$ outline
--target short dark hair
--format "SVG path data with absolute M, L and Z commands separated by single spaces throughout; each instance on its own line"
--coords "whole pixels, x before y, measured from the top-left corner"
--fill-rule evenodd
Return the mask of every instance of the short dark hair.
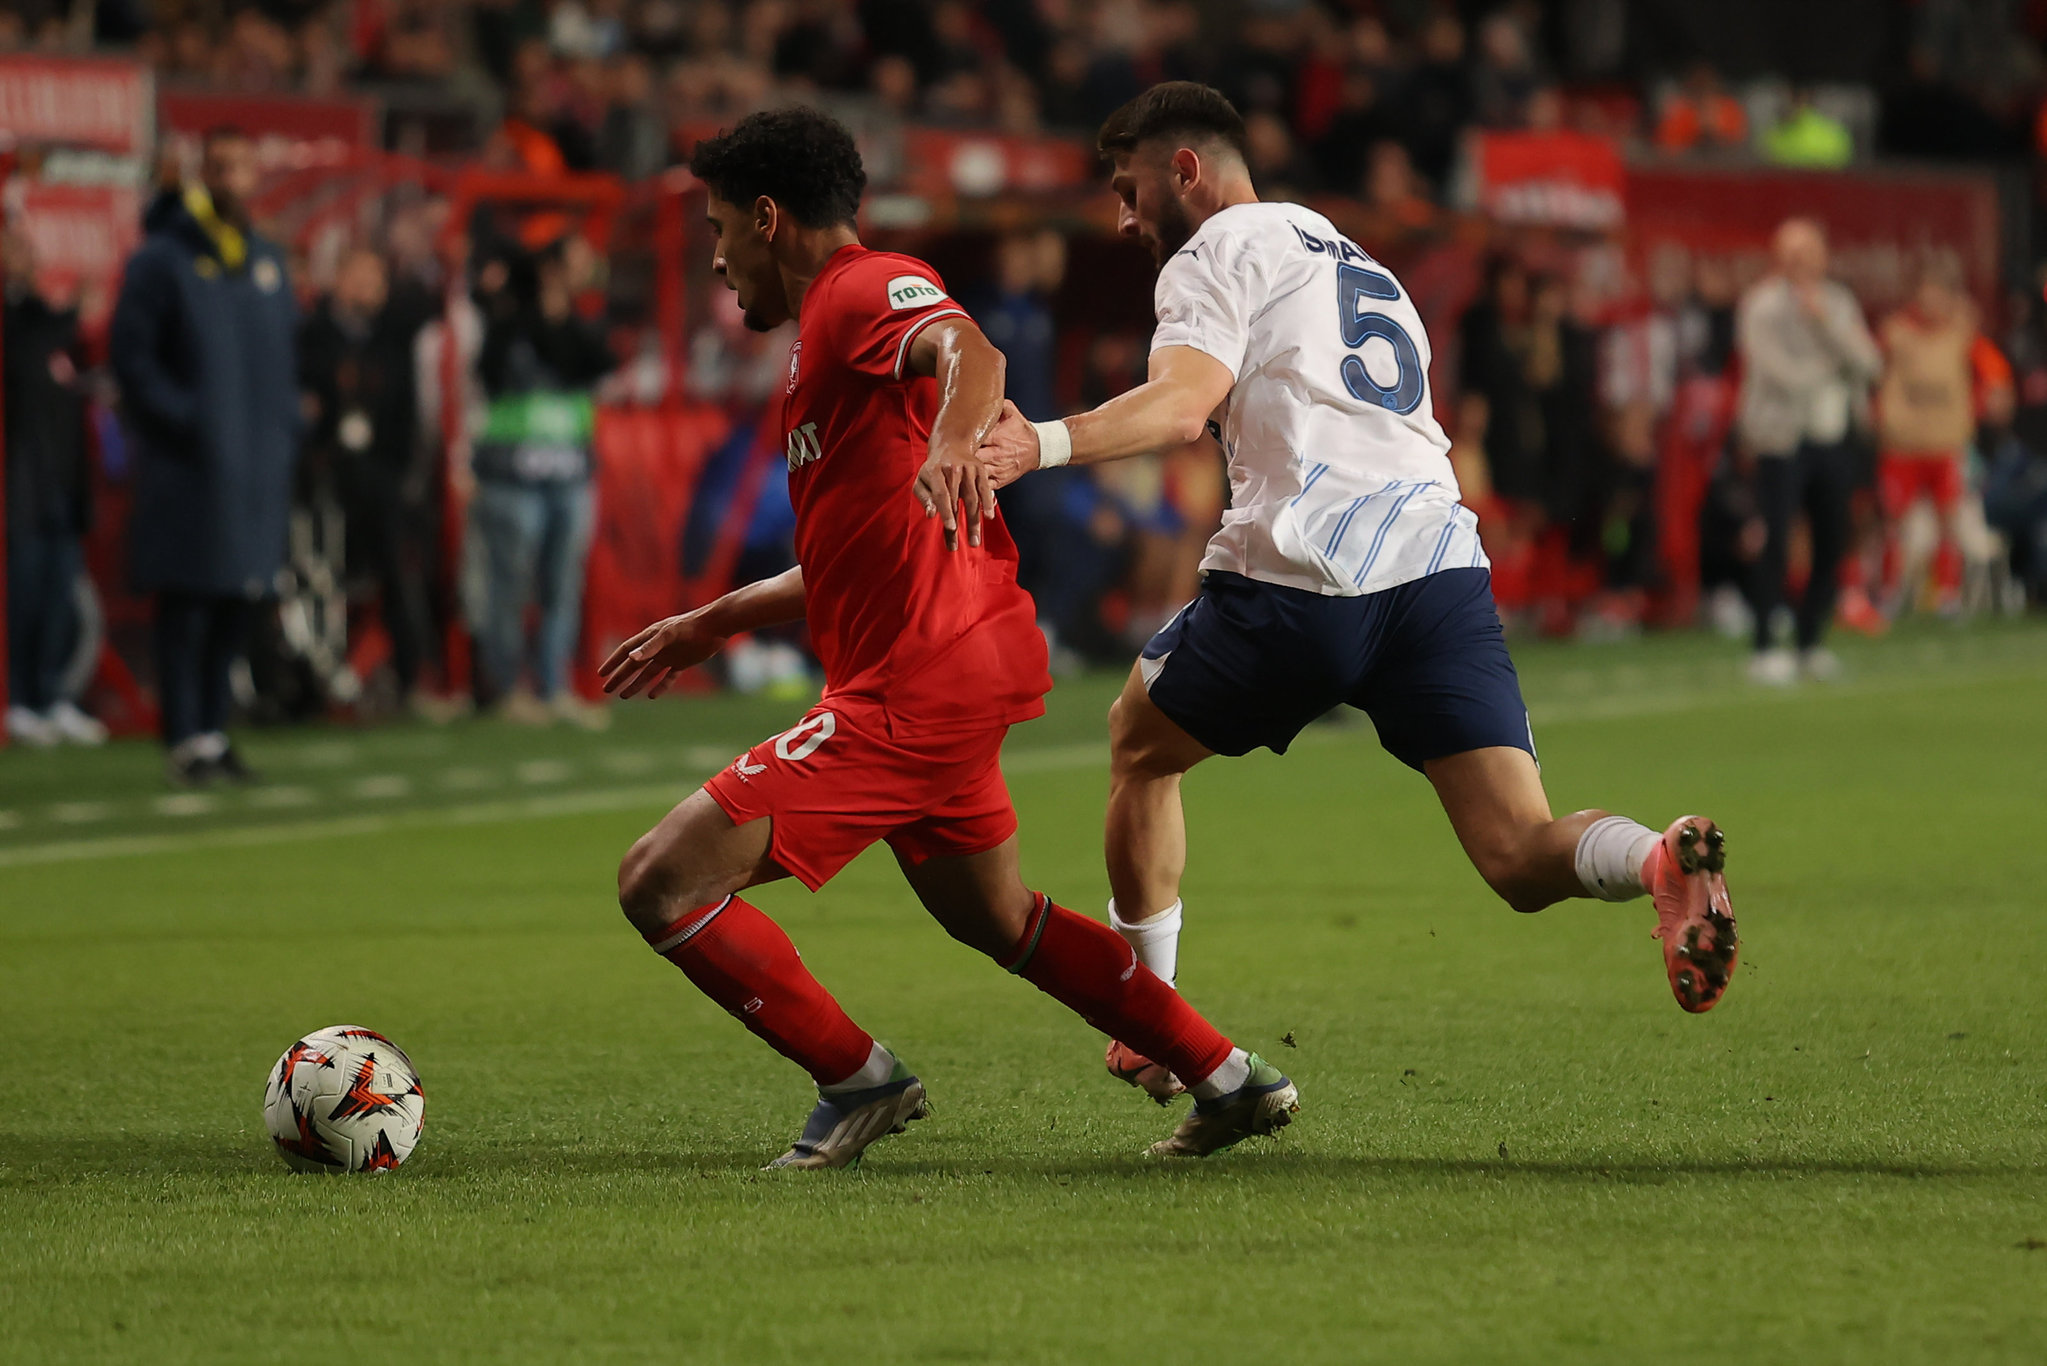
M 229 123 L 211 125 L 203 131 L 201 142 L 202 149 L 209 149 L 218 143 L 229 141 L 252 141 L 251 135 L 241 126 Z
M 854 223 L 867 179 L 857 147 L 849 130 L 832 116 L 811 107 L 797 106 L 750 114 L 729 130 L 697 143 L 690 156 L 690 170 L 722 199 L 735 205 L 751 205 L 758 197 L 767 196 L 806 227 L 820 228 Z
M 1102 156 L 1134 150 L 1141 142 L 1164 138 L 1223 141 L 1243 159 L 1247 149 L 1244 118 L 1223 94 L 1210 86 L 1190 81 L 1172 81 L 1153 86 L 1112 113 L 1099 130 L 1097 145 Z

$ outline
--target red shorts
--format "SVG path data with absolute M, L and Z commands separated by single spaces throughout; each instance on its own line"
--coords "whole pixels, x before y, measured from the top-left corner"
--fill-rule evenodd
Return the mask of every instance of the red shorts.
M 857 699 L 827 697 L 792 728 L 755 746 L 705 784 L 705 790 L 736 824 L 772 817 L 771 856 L 814 892 L 878 839 L 913 865 L 934 857 L 978 855 L 1013 836 L 1019 824 L 998 763 L 1007 725 L 963 733 L 905 736 L 895 733 L 885 708 Z
M 1886 517 L 1894 521 L 1904 515 L 1921 496 L 1928 498 L 1939 512 L 1947 513 L 1958 505 L 1965 491 L 1960 457 L 1944 454 L 1884 453 L 1878 462 L 1878 489 L 1880 502 Z

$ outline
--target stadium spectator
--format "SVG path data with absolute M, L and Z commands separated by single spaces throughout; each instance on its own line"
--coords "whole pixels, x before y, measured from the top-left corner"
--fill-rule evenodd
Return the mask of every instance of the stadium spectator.
M 1300 152 L 1287 122 L 1271 111 L 1255 111 L 1246 120 L 1247 166 L 1262 193 L 1279 198 L 1298 199 L 1320 184 L 1314 165 Z
M 1003 516 L 1019 548 L 1019 582 L 1032 594 L 1057 672 L 1069 670 L 1078 662 L 1074 650 L 1094 638 L 1093 611 L 1114 570 L 1114 551 L 1104 551 L 1093 514 L 1099 498 L 1085 469 L 1055 469 L 1008 487 L 1002 495 Z M 1051 420 L 1063 415 L 1054 393 L 1057 336 L 1052 301 L 1064 281 L 1067 243 L 1056 232 L 1006 234 L 997 244 L 994 287 L 974 301 L 973 313 L 988 338 L 1006 356 L 1006 394 L 1031 421 Z M 1108 539 L 1120 542 L 1120 522 Z
M 647 58 L 633 52 L 615 56 L 606 66 L 606 106 L 596 132 L 596 154 L 599 167 L 630 180 L 643 180 L 657 173 L 668 161 L 665 134 L 653 100 L 653 72 Z
M 1762 684 L 1788 685 L 1800 676 L 1830 677 L 1839 665 L 1822 641 L 1833 612 L 1839 564 L 1848 546 L 1850 493 L 1855 479 L 1852 425 L 1883 365 L 1854 295 L 1845 286 L 1828 278 L 1828 248 L 1822 228 L 1810 219 L 1792 219 L 1779 226 L 1774 239 L 1775 272 L 1748 289 L 1738 308 L 1737 336 L 1744 369 L 1738 421 L 1741 437 L 1755 455 L 1758 501 L 1769 532 L 1756 575 L 1754 649 L 1749 676 Z M 1797 657 L 1774 642 L 1776 612 L 1783 602 L 1793 520 L 1802 510 L 1809 529 L 1811 566 L 1796 617 Z
M 574 299 L 591 277 L 597 263 L 587 244 L 573 235 L 514 265 L 506 306 L 487 320 L 479 368 L 490 411 L 474 452 L 475 493 L 471 520 L 485 559 L 485 589 L 478 644 L 484 694 L 515 721 L 539 724 L 558 719 L 592 728 L 606 724 L 608 713 L 580 701 L 569 686 L 569 664 L 580 625 L 582 586 L 594 522 L 594 389 L 616 364 L 601 334 L 575 312 Z M 519 686 L 529 654 L 525 614 L 537 595 L 540 619 L 531 647 L 531 692 Z
M 2036 609 L 2047 605 L 2047 296 L 2037 289 L 2019 292 L 2013 299 L 2005 349 L 2015 372 L 2011 413 L 1987 413 L 1981 442 L 1985 464 L 1984 501 L 1989 523 L 2007 539 L 2012 574 Z
M 1781 166 L 1816 169 L 1832 169 L 1848 165 L 1854 159 L 1854 140 L 1846 125 L 1817 107 L 1810 89 L 1794 90 L 1790 104 L 1782 118 L 1762 133 L 1760 148 L 1765 160 Z
M 1906 56 L 1907 78 L 1883 100 L 1877 131 L 1878 145 L 1888 155 L 1918 159 L 1978 161 L 2021 153 L 2025 140 L 2023 134 L 1945 71 L 1939 53 L 1933 45 L 1916 42 Z M 1978 23 L 1986 37 L 1995 34 L 1995 24 Z M 2007 47 L 2023 52 L 2025 44 L 2010 42 Z
M 1888 614 L 1894 618 L 1911 608 L 1936 548 L 1944 541 L 1961 555 L 1966 584 L 1980 585 L 1996 552 L 1983 521 L 1980 499 L 1968 488 L 1966 461 L 1976 433 L 1978 409 L 1989 404 L 2008 414 L 2011 367 L 1979 329 L 1975 307 L 1962 290 L 1959 269 L 1950 257 L 1936 257 L 1923 264 L 1911 302 L 1885 319 L 1879 333 L 1886 364 L 1877 395 L 1879 449 L 1878 486 L 1883 513 L 1895 543 L 1884 596 Z
M 91 745 L 104 742 L 107 729 L 80 709 L 66 691 L 64 679 L 80 638 L 76 588 L 84 569 L 82 539 L 91 513 L 82 351 L 76 306 L 48 298 L 36 284 L 36 260 L 28 237 L 11 228 L 0 239 L 5 268 L 4 359 L 5 466 L 8 699 L 4 725 L 10 740 L 39 748 L 65 741 Z
M 1407 146 L 1415 168 L 1441 191 L 1448 183 L 1464 130 L 1473 120 L 1473 98 L 1465 61 L 1465 29 L 1453 12 L 1437 9 L 1421 30 L 1420 58 L 1405 80 L 1393 105 L 1402 111 Z
M 1679 310 L 1677 339 L 1680 370 L 1682 375 L 1716 377 L 1725 375 L 1735 358 L 1736 308 L 1738 293 L 1734 271 L 1727 257 L 1707 252 L 1694 259 L 1690 293 Z
M 1488 264 L 1484 291 L 1462 319 L 1460 330 L 1461 382 L 1465 390 L 1485 400 L 1485 423 L 1481 438 L 1491 490 L 1525 517 L 1540 507 L 1545 493 L 1543 416 L 1538 393 L 1555 369 L 1555 348 L 1540 346 L 1533 310 L 1529 277 L 1521 263 L 1502 254 Z
M 388 0 L 384 5 L 367 4 L 356 7 L 356 43 L 363 75 L 394 82 L 443 82 L 453 76 L 460 57 L 460 39 L 456 30 L 459 8 L 445 0 Z
M 1373 144 L 1370 149 L 1364 185 L 1364 201 L 1377 213 L 1384 229 L 1397 233 L 1424 232 L 1436 225 L 1440 217 L 1438 207 L 1426 194 L 1406 148 L 1399 142 L 1389 138 Z
M 1365 182 L 1367 166 L 1374 148 L 1398 134 L 1397 118 L 1381 96 L 1385 78 L 1361 67 L 1354 67 L 1344 74 L 1338 98 L 1311 149 L 1323 185 L 1339 194 L 1357 194 Z M 1257 180 L 1254 167 L 1254 180 L 1265 193 L 1264 181 Z
M 427 576 L 430 560 L 429 473 L 418 457 L 413 368 L 414 329 L 391 303 L 385 261 L 375 252 L 361 248 L 343 259 L 331 293 L 306 320 L 299 337 L 300 377 L 308 399 L 309 433 L 304 458 L 332 482 L 346 515 L 346 577 L 373 581 L 380 594 L 380 616 L 391 643 L 391 660 L 401 698 L 418 709 L 420 670 L 432 635 Z
M 1711 625 L 1723 635 L 1736 640 L 1750 637 L 1754 629 L 1754 604 L 1759 597 L 1756 582 L 1768 537 L 1768 526 L 1758 501 L 1753 456 L 1732 445 L 1710 475 L 1699 510 L 1700 584 Z
M 1477 31 L 1478 52 L 1471 73 L 1474 110 L 1478 122 L 1488 127 L 1511 128 L 1527 124 L 1529 105 L 1543 83 L 1519 14 L 1507 8 L 1487 16 Z
M 1695 63 L 1681 85 L 1667 95 L 1657 121 L 1653 140 L 1658 150 L 1674 154 L 1739 152 L 1746 149 L 1748 138 L 1747 116 L 1739 100 L 1727 92 L 1711 62 Z
M 200 185 L 162 191 L 146 216 L 147 241 L 128 263 L 112 325 L 110 349 L 136 454 L 132 568 L 138 588 L 156 593 L 157 670 L 168 777 L 179 786 L 251 776 L 225 734 L 231 700 L 230 671 L 249 630 L 254 603 L 269 595 L 283 560 L 293 477 L 301 432 L 294 354 L 295 303 L 280 249 L 254 232 L 247 207 L 259 179 L 254 143 L 240 129 L 220 128 L 205 137 Z
M 1534 399 L 1538 425 L 1532 436 L 1539 443 L 1542 498 L 1549 521 L 1571 527 L 1574 546 L 1591 555 L 1601 552 L 1600 516 L 1624 470 L 1608 468 L 1600 437 L 1599 336 L 1586 303 L 1559 275 L 1542 275 L 1531 284 L 1530 325 L 1521 371 Z M 1654 457 L 1631 449 L 1628 456 L 1637 463 Z M 1639 471 L 1627 466 L 1626 481 L 1632 483 Z

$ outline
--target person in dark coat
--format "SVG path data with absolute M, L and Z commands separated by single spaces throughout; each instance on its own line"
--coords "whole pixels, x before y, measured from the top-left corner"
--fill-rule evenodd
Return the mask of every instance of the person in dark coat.
M 64 741 L 96 745 L 106 739 L 106 729 L 66 696 L 64 678 L 80 640 L 77 583 L 83 571 L 83 542 L 90 507 L 90 477 L 77 309 L 51 302 L 36 288 L 34 255 L 26 237 L 12 230 L 5 236 L 4 384 L 8 682 L 7 733 L 16 742 L 41 747 Z
M 270 593 L 284 559 L 301 423 L 294 357 L 295 309 L 282 251 L 250 230 L 249 204 L 258 176 L 253 142 L 238 129 L 216 129 L 205 138 L 201 187 L 159 195 L 144 220 L 148 238 L 127 265 L 109 344 L 135 451 L 136 498 L 132 524 L 132 566 L 137 588 L 157 594 L 157 680 L 172 782 L 190 784 L 249 775 L 224 733 L 231 699 L 229 670 L 243 643 L 256 603 Z
M 393 666 L 402 695 L 414 703 L 420 668 L 431 634 L 428 573 L 433 529 L 428 507 L 428 468 L 416 438 L 413 327 L 402 306 L 391 303 L 385 262 L 375 252 L 360 248 L 341 262 L 332 292 L 309 316 L 298 334 L 300 383 L 308 399 L 310 430 L 305 449 L 309 469 L 321 467 L 338 491 L 346 517 L 346 569 L 350 580 L 371 579 L 379 586 L 381 618 L 391 641 Z
M 1486 290 L 1464 315 L 1460 324 L 1462 388 L 1487 399 L 1487 418 L 1483 441 L 1494 491 L 1503 498 L 1532 507 L 1542 502 L 1544 491 L 1542 414 L 1538 390 L 1546 386 L 1532 381 L 1530 361 L 1535 331 L 1532 319 L 1531 283 L 1526 271 L 1510 258 L 1496 257 L 1488 265 Z

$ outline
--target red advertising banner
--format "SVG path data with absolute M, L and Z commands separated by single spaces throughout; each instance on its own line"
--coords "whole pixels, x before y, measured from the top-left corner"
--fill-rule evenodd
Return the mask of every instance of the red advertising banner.
M 1098 159 L 1081 144 L 1068 139 L 973 133 L 916 127 L 904 128 L 904 178 L 909 189 L 932 195 L 958 194 L 977 198 L 1004 192 L 1037 192 L 1086 186 L 1094 175 Z
M 259 96 L 164 90 L 157 106 L 165 129 L 196 136 L 214 127 L 237 126 L 263 142 L 274 139 L 297 144 L 333 144 L 349 150 L 374 148 L 377 140 L 377 107 L 369 100 L 280 96 Z
M 1996 307 L 2001 262 L 1997 189 L 1989 175 L 1956 171 L 1863 169 L 1843 172 L 1637 167 L 1627 177 L 1627 221 L 1633 250 L 1641 261 L 1673 245 L 1697 256 L 1725 257 L 1742 283 L 1767 271 L 1770 238 L 1781 221 L 1797 215 L 1817 219 L 1826 229 L 1832 246 L 1833 271 L 1856 291 L 1866 309 L 1880 310 L 1903 301 L 1916 265 L 1932 252 L 1950 253 L 1961 266 L 1971 292 L 1987 309 Z
M 152 77 L 141 63 L 114 59 L 91 59 L 12 54 L 0 56 L 0 148 L 43 143 L 92 148 L 123 156 L 145 156 L 153 143 Z
M 57 298 L 78 297 L 88 322 L 95 322 L 111 307 L 120 271 L 140 239 L 140 193 L 128 186 L 58 184 L 17 176 L 4 187 L 5 219 L 25 235 L 34 251 L 38 284 Z
M 1621 225 L 1627 210 L 1627 172 L 1618 144 L 1609 137 L 1572 132 L 1486 132 L 1473 135 L 1471 154 L 1478 209 L 1503 222 L 1597 231 L 1609 231 Z

